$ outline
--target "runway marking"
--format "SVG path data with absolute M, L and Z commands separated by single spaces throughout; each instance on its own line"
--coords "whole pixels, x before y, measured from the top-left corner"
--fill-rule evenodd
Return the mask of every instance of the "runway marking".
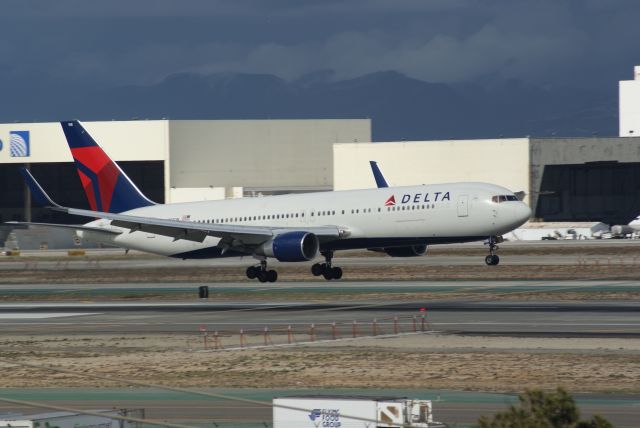
M 4 314 L 0 313 L 0 319 L 4 320 L 7 319 L 45 319 L 67 317 L 81 316 L 94 315 L 100 315 L 100 313 L 67 313 L 61 312 L 63 313 L 12 313 L 6 313 Z

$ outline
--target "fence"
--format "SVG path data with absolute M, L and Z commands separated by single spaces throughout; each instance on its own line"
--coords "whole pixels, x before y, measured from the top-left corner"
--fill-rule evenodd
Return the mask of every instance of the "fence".
M 230 330 L 212 329 L 200 324 L 199 330 L 202 337 L 202 345 L 205 350 L 236 349 L 276 346 L 282 346 L 345 339 L 351 339 L 425 332 L 429 330 L 429 326 L 425 312 L 418 316 L 397 316 L 390 318 L 376 318 L 364 321 L 358 320 L 323 323 L 312 323 L 307 325 L 293 324 L 265 326 L 261 328 Z

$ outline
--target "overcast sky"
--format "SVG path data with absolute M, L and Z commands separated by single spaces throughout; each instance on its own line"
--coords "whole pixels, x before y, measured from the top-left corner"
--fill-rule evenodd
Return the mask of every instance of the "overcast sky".
M 1 19 L 0 56 L 0 87 L 42 82 L 65 85 L 73 83 L 103 87 L 130 84 L 152 84 L 176 72 L 232 72 L 269 73 L 290 80 L 310 72 L 327 69 L 335 70 L 335 79 L 350 78 L 377 71 L 396 70 L 412 77 L 434 82 L 455 82 L 497 78 L 514 78 L 540 85 L 614 86 L 619 79 L 632 78 L 632 66 L 640 61 L 640 0 L 371 0 L 168 0 L 120 1 L 58 0 L 54 1 L 0 0 Z

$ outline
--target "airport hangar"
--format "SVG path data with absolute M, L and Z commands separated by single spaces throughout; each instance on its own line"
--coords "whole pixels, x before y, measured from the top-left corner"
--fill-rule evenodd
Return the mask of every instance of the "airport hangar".
M 332 145 L 336 143 L 371 142 L 371 121 L 367 119 L 324 119 L 320 120 L 153 120 L 82 122 L 86 129 L 149 198 L 158 203 L 218 199 L 297 192 L 332 190 Z M 26 165 L 55 201 L 66 206 L 89 208 L 61 127 L 60 123 L 13 123 L 0 125 L 0 178 L 3 183 L 3 193 L 0 205 L 0 221 L 21 220 L 74 223 L 78 218 L 37 208 L 30 208 L 29 195 L 18 169 Z

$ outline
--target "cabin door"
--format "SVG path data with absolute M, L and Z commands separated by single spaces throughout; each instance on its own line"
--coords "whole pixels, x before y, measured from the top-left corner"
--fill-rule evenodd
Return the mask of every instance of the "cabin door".
M 468 195 L 460 195 L 458 199 L 457 208 L 457 213 L 459 217 L 464 217 L 468 216 Z

